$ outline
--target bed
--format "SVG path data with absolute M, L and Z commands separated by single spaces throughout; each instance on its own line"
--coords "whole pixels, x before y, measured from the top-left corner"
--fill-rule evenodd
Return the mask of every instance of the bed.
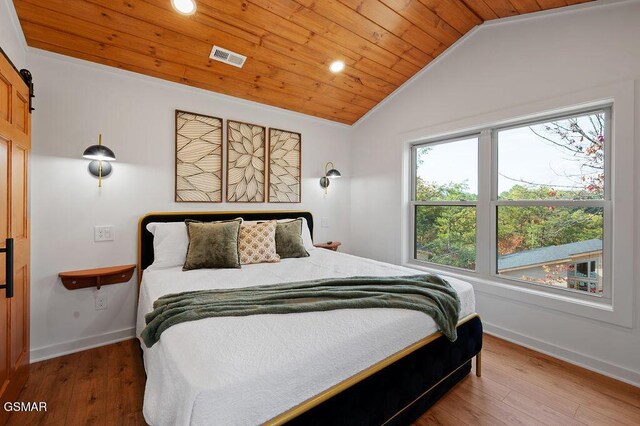
M 445 276 L 461 299 L 461 310 L 457 329 L 458 339 L 452 343 L 438 331 L 433 319 L 419 312 L 396 309 L 351 309 L 297 314 L 210 318 L 176 325 L 165 331 L 160 341 L 151 348 L 142 345 L 147 379 L 143 411 L 146 421 L 153 425 L 270 424 L 408 424 L 421 415 L 449 389 L 470 372 L 472 359 L 476 357 L 476 373 L 480 374 L 480 353 L 482 345 L 482 324 L 475 310 L 475 300 L 471 284 Z M 181 291 L 239 287 L 358 275 L 415 275 L 415 270 L 323 249 L 309 249 L 309 258 L 285 259 L 276 264 L 245 265 L 240 269 L 198 270 L 183 272 L 180 267 L 153 268 L 153 236 L 145 227 L 151 222 L 179 222 L 189 219 L 207 221 L 233 219 L 240 216 L 247 220 L 265 220 L 304 217 L 312 236 L 313 218 L 309 211 L 273 212 L 155 213 L 142 217 L 139 226 L 139 263 L 140 285 L 137 330 L 138 336 L 144 327 L 144 315 L 152 309 L 153 302 L 162 295 Z

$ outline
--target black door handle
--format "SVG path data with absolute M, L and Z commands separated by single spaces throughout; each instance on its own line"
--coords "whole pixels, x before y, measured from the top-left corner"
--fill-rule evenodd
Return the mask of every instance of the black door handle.
M 6 294 L 6 298 L 13 298 L 13 277 L 14 273 L 13 269 L 14 263 L 14 242 L 13 238 L 7 238 L 5 248 L 0 248 L 0 253 L 6 253 L 5 259 L 6 271 L 6 284 L 0 285 L 0 289 L 5 289 Z

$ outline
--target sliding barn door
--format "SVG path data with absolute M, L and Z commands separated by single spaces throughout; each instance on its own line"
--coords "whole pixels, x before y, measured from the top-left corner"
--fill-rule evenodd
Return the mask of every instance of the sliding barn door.
M 29 261 L 30 255 L 28 197 L 28 169 L 31 133 L 29 103 L 29 90 L 18 72 L 4 56 L 0 53 L 0 251 L 0 285 L 6 286 L 0 290 L 0 402 L 15 401 L 28 376 L 29 362 Z M 8 414 L 0 405 L 0 424 L 4 424 Z

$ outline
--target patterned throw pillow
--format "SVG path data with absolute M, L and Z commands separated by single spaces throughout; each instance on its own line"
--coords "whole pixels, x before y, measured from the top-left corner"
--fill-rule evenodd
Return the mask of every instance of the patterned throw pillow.
M 279 262 L 280 258 L 276 251 L 275 235 L 277 223 L 275 220 L 251 225 L 242 226 L 240 230 L 239 248 L 241 264 L 270 263 Z

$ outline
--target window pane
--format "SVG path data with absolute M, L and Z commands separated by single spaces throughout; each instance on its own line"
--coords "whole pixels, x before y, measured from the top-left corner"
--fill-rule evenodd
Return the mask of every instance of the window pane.
M 416 200 L 420 201 L 437 200 L 448 200 L 452 201 L 469 200 L 477 200 L 478 186 L 478 136 L 467 139 L 416 147 Z
M 591 293 L 601 294 L 603 287 L 603 255 L 603 208 L 595 207 L 582 208 L 527 206 L 498 206 L 498 253 L 497 266 L 499 274 L 538 284 L 575 289 Z
M 416 233 L 415 246 L 415 259 L 445 265 L 468 269 L 475 269 L 476 250 L 476 208 L 472 206 L 416 206 L 415 215 L 416 219 L 415 228 Z
M 604 182 L 605 112 L 599 112 L 581 116 L 511 129 L 498 131 L 498 190 L 499 198 L 508 200 L 579 199 L 604 199 Z

